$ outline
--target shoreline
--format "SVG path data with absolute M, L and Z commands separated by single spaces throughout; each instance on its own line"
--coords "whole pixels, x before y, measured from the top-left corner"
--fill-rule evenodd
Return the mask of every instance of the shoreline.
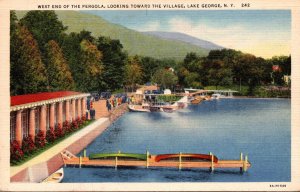
M 98 119 L 94 122 L 73 135 L 69 138 L 61 142 L 28 161 L 23 164 L 19 166 L 10 166 L 10 182 L 24 182 L 35 183 L 39 182 L 53 173 L 57 170 L 64 165 L 63 161 L 61 157 L 60 152 L 65 149 L 69 151 L 74 154 L 77 154 L 85 148 L 99 136 L 112 124 L 120 117 L 127 112 L 127 105 L 126 103 L 117 107 L 110 112 L 107 117 L 102 117 Z
M 248 96 L 233 96 L 232 99 L 237 98 L 240 99 L 291 99 L 291 97 L 262 97 Z M 232 98 L 225 98 L 226 99 L 230 99 Z M 225 99 L 223 98 L 221 98 L 221 99 Z

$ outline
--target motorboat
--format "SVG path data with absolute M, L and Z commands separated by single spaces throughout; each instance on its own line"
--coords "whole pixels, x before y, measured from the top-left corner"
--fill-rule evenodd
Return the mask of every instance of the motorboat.
M 150 105 L 146 103 L 145 103 L 141 105 L 137 105 L 133 104 L 128 105 L 129 110 L 132 112 L 150 112 Z
M 212 94 L 211 99 L 220 99 L 221 98 L 221 94 L 215 93 L 217 94 Z
M 60 183 L 62 180 L 64 176 L 64 173 L 63 168 L 61 168 L 55 172 L 48 177 L 41 182 L 43 183 Z

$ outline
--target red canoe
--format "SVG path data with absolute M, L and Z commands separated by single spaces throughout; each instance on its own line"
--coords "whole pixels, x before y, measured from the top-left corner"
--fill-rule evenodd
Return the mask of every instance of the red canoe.
M 183 160 L 188 159 L 188 161 L 198 161 L 196 160 L 205 161 L 211 161 L 212 159 L 212 157 L 211 155 L 203 154 L 181 154 L 182 161 Z M 175 160 L 176 158 L 179 159 L 180 155 L 180 154 L 162 154 L 160 155 L 156 155 L 155 160 L 157 162 L 158 162 L 162 160 Z M 216 163 L 218 162 L 218 158 L 215 156 L 213 156 L 214 157 L 213 159 L 214 163 Z

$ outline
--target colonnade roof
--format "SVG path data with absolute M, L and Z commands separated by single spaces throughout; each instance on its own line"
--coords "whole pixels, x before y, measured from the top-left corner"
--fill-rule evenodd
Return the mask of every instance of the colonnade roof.
M 37 106 L 52 103 L 61 101 L 69 99 L 75 99 L 89 96 L 91 94 L 87 93 L 84 93 L 72 91 L 59 91 L 55 92 L 44 92 L 32 94 L 21 95 L 11 96 L 11 111 L 14 111 L 20 109 Z

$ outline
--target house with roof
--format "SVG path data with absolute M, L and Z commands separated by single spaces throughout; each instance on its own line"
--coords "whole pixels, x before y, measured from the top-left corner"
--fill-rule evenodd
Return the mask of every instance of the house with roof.
M 62 125 L 66 121 L 71 122 L 85 115 L 87 107 L 87 98 L 90 94 L 71 91 L 60 91 L 56 92 L 45 92 L 41 93 L 11 96 L 10 113 L 10 141 L 16 140 L 21 147 L 23 139 L 29 136 L 34 140 L 39 131 L 43 131 L 45 134 L 52 126 L 53 128 L 59 124 Z

